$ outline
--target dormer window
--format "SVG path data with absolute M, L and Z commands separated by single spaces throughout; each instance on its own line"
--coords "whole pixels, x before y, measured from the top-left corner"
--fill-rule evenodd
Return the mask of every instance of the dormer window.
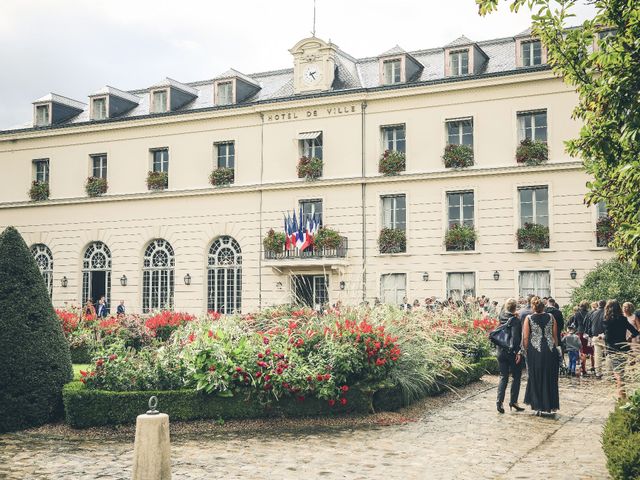
M 394 59 L 390 60 L 385 60 L 383 63 L 383 79 L 385 85 L 390 85 L 400 83 L 402 82 L 402 63 L 401 59 Z
M 104 97 L 100 98 L 96 98 L 92 99 L 92 120 L 102 120 L 107 118 L 107 99 Z
M 217 98 L 216 105 L 230 105 L 234 103 L 233 86 L 233 81 L 226 81 L 224 82 L 220 82 L 216 84 L 216 100 Z
M 450 71 L 452 76 L 468 75 L 469 71 L 469 52 L 466 48 L 465 50 L 454 51 L 449 53 L 450 67 Z
M 542 48 L 540 40 L 532 40 L 532 41 L 521 42 L 521 50 L 522 66 L 526 67 L 538 65 L 542 64 Z
M 46 126 L 50 125 L 50 107 L 47 103 L 47 105 L 37 105 L 35 108 L 35 122 L 36 126 Z
M 167 90 L 157 90 L 152 92 L 152 113 L 163 113 L 168 111 L 168 94 Z

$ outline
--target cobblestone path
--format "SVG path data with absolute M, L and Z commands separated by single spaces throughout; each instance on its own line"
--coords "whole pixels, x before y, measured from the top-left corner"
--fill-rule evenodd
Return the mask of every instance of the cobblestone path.
M 399 425 L 349 428 L 276 430 L 250 434 L 178 435 L 172 439 L 173 479 L 192 479 L 416 479 L 606 479 L 605 459 L 600 446 L 600 435 L 603 423 L 614 404 L 611 385 L 595 381 L 561 380 L 561 410 L 556 419 L 537 418 L 529 412 L 499 414 L 495 412 L 496 377 L 485 377 L 480 385 L 449 395 L 435 407 L 411 410 L 417 421 Z M 130 439 L 58 439 L 31 432 L 0 435 L 0 479 L 130 479 L 133 446 Z

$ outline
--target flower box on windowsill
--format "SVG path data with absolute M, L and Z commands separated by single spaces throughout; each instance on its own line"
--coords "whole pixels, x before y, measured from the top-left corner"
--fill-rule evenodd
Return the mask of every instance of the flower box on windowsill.
M 85 187 L 86 192 L 89 197 L 96 197 L 101 195 L 107 192 L 108 187 L 107 180 L 102 178 L 92 176 L 87 178 L 87 181 Z
M 537 252 L 544 249 L 548 249 L 549 247 L 550 236 L 548 227 L 543 225 L 532 223 L 525 223 L 523 227 L 519 228 L 516 234 L 519 249 L 530 252 Z
M 148 171 L 147 184 L 149 190 L 165 190 L 168 186 L 168 172 L 158 172 Z
M 263 240 L 263 248 L 266 256 L 272 255 L 275 256 L 284 252 L 284 250 L 286 239 L 286 235 L 282 232 L 276 232 L 271 228 L 266 235 Z
M 380 232 L 378 240 L 379 250 L 380 254 L 387 254 L 406 253 L 406 233 L 404 230 L 389 228 L 383 228 Z
M 386 176 L 397 175 L 406 170 L 406 155 L 402 152 L 394 150 L 386 150 L 380 159 L 379 164 L 379 172 Z
M 613 220 L 610 216 L 606 215 L 599 218 L 596 225 L 596 231 L 597 247 L 605 248 L 609 248 L 609 245 L 613 239 L 615 231 L 613 223 Z
M 50 194 L 48 182 L 33 181 L 31 187 L 29 191 L 29 196 L 31 200 L 36 201 L 43 201 L 48 199 Z
M 456 224 L 451 224 L 445 235 L 445 246 L 447 251 L 473 251 L 475 248 L 475 243 L 477 239 L 477 235 L 475 230 L 472 226 Z
M 323 160 L 315 157 L 310 158 L 305 156 L 300 158 L 297 166 L 297 170 L 298 178 L 303 178 L 307 180 L 314 180 L 319 178 L 322 176 L 323 168 Z
M 223 168 L 218 168 L 212 171 L 209 177 L 210 183 L 214 186 L 220 186 L 229 185 L 234 182 L 234 168 L 221 167 Z
M 548 160 L 548 146 L 546 142 L 527 139 L 521 140 L 521 142 L 516 151 L 516 159 L 519 164 L 523 164 L 527 166 L 534 166 L 542 164 Z
M 472 166 L 474 165 L 474 155 L 473 148 L 468 145 L 451 144 L 446 146 L 442 159 L 446 168 L 450 168 L 459 169 Z

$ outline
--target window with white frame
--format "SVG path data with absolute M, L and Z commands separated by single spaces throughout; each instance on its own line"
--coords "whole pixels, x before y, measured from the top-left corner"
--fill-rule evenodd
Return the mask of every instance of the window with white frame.
M 208 274 L 208 295 L 207 310 L 225 314 L 233 314 L 241 312 L 242 290 L 242 256 L 240 247 L 237 241 L 229 236 L 222 236 L 214 241 L 209 249 L 207 270 Z
M 168 149 L 158 149 L 152 150 L 152 172 L 163 172 L 168 173 L 169 157 Z
M 306 221 L 315 218 L 320 222 L 321 226 L 323 222 L 322 218 L 323 210 L 323 201 L 320 199 L 305 199 L 299 201 L 299 205 L 302 212 L 303 223 L 307 224 Z
M 143 313 L 148 313 L 155 310 L 169 310 L 173 309 L 174 294 L 174 274 L 175 260 L 173 248 L 165 239 L 155 239 L 147 247 L 144 254 L 143 263 L 143 290 L 142 307 Z
M 112 263 L 110 250 L 107 245 L 99 241 L 91 243 L 86 249 L 84 254 L 83 263 L 82 306 L 88 301 L 95 302 L 104 296 L 108 308 L 111 300 L 110 294 L 111 286 L 111 265 Z
M 45 126 L 50 125 L 50 109 L 49 105 L 38 105 L 35 109 L 35 122 L 36 126 Z
M 36 262 L 39 270 L 44 280 L 49 296 L 52 297 L 53 285 L 53 258 L 51 250 L 45 244 L 35 244 L 31 247 L 30 251 Z
M 107 154 L 97 154 L 95 155 L 91 155 L 92 171 L 92 176 L 96 178 L 107 179 Z
M 399 195 L 390 195 L 381 197 L 382 203 L 382 227 L 385 228 L 395 229 L 403 231 L 406 231 L 406 197 L 403 193 Z
M 551 297 L 550 272 L 548 271 L 519 271 L 519 297 L 525 298 L 529 295 L 535 295 L 541 297 Z
M 400 125 L 388 126 L 382 127 L 383 144 L 384 150 L 395 151 L 405 153 L 406 145 L 405 124 Z
M 449 228 L 455 225 L 474 226 L 474 191 L 468 191 L 464 192 L 447 192 L 448 216 L 448 224 Z
M 394 59 L 392 60 L 385 60 L 383 63 L 383 70 L 384 84 L 389 85 L 401 83 L 401 59 Z
M 596 214 L 598 219 L 609 216 L 608 215 L 608 210 L 605 201 L 601 201 L 596 204 Z
M 49 159 L 38 159 L 33 161 L 34 180 L 39 183 L 49 183 Z
M 537 187 L 525 187 L 519 189 L 520 223 L 521 227 L 528 223 L 549 226 L 549 214 L 548 187 L 543 186 Z
M 165 90 L 157 90 L 152 92 L 152 113 L 162 113 L 168 111 L 168 90 L 164 89 Z
M 464 119 L 446 120 L 447 134 L 447 142 L 451 145 L 464 145 L 473 146 L 473 118 L 466 118 Z
M 92 120 L 102 120 L 107 118 L 107 99 L 103 97 L 101 98 L 94 98 L 92 101 Z
M 457 301 L 462 301 L 469 296 L 474 297 L 476 296 L 475 278 L 475 273 L 471 272 L 454 272 L 450 273 L 447 273 L 447 298 L 451 298 Z
M 467 75 L 469 72 L 469 50 L 461 50 L 459 51 L 450 52 L 449 56 L 450 62 L 450 74 L 453 76 Z
M 527 66 L 533 66 L 542 64 L 542 48 L 540 40 L 533 40 L 531 41 L 527 41 L 521 42 L 521 51 L 522 65 L 526 67 Z
M 233 169 L 235 166 L 235 142 L 231 141 L 226 142 L 222 142 L 216 143 L 217 164 L 217 168 L 229 168 Z
M 217 83 L 217 105 L 229 105 L 234 103 L 233 94 L 233 82 L 229 81 L 230 82 L 223 82 Z
M 533 141 L 547 142 L 547 110 L 539 110 L 539 111 L 525 112 L 520 112 L 517 114 L 518 126 L 518 140 L 520 141 L 527 139 Z
M 403 299 L 407 296 L 406 285 L 406 274 L 402 273 L 394 273 L 390 274 L 383 274 L 380 278 L 380 298 L 382 303 L 386 304 L 397 305 L 397 306 L 403 304 Z
M 323 136 L 321 131 L 317 131 L 315 132 L 308 132 L 302 133 L 298 136 L 300 144 L 301 155 L 308 158 L 316 158 L 322 160 L 323 156 Z

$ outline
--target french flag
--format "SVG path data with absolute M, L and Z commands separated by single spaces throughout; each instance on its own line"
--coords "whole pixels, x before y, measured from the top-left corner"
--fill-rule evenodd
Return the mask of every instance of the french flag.
M 283 213 L 284 222 L 285 244 L 285 250 L 289 250 L 291 247 L 290 228 L 290 224 L 291 220 L 289 216 L 284 216 L 284 214 Z
M 303 218 L 302 211 L 300 208 L 300 214 L 299 216 L 300 222 L 297 229 L 297 233 L 295 241 L 296 248 L 302 251 L 304 250 L 303 246 L 305 245 L 306 241 L 306 230 L 303 224 L 304 223 Z M 295 216 L 295 211 L 294 214 Z

